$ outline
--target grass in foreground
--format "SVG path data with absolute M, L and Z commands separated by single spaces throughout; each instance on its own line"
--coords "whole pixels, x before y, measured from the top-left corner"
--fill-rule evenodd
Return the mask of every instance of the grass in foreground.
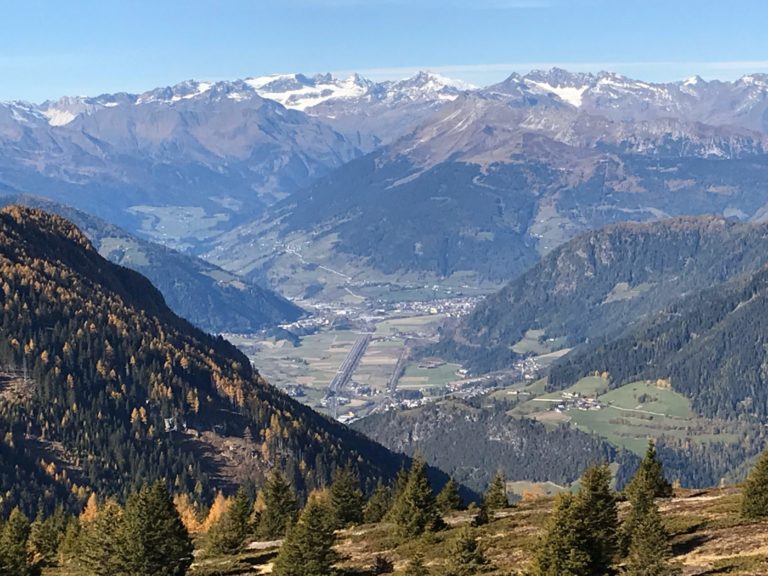
M 722 490 L 680 490 L 674 498 L 660 501 L 660 508 L 667 528 L 671 534 L 675 560 L 682 564 L 685 576 L 711 576 L 716 575 L 755 576 L 768 574 L 768 523 L 743 520 L 738 516 L 740 497 L 738 489 L 729 488 Z M 393 562 L 396 574 L 402 574 L 408 560 L 418 552 L 422 553 L 433 575 L 441 574 L 450 544 L 461 528 L 471 520 L 470 512 L 459 512 L 446 517 L 449 529 L 405 543 L 395 541 L 389 524 L 365 525 L 338 532 L 336 548 L 344 560 L 337 566 L 343 576 L 373 576 L 373 564 L 376 556 L 381 555 Z M 501 513 L 497 519 L 477 529 L 477 535 L 492 566 L 486 574 L 494 576 L 521 574 L 532 559 L 537 542 L 552 506 L 552 499 L 522 501 L 517 507 Z M 236 556 L 205 558 L 201 556 L 191 571 L 191 576 L 246 576 L 269 573 L 276 548 L 255 549 Z M 620 513 L 625 514 L 628 504 L 621 504 Z M 68 574 L 51 572 L 48 576 L 69 576 Z

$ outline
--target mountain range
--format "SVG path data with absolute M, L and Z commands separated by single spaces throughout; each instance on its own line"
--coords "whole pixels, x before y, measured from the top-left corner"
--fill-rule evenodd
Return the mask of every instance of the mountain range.
M 768 75 L 748 75 L 734 82 L 691 80 L 655 85 L 609 73 L 577 74 L 555 69 L 511 76 L 497 85 L 477 89 L 425 72 L 403 81 L 378 83 L 359 77 L 284 75 L 215 82 L 190 81 L 149 91 L 0 105 L 0 190 L 11 203 L 28 193 L 47 198 L 29 201 L 64 215 L 83 228 L 37 210 L 13 207 L 0 211 L 5 339 L 0 339 L 0 420 L 12 435 L 0 448 L 4 485 L 34 486 L 9 498 L 31 510 L 42 493 L 81 496 L 86 487 L 124 496 L 142 480 L 165 477 L 208 500 L 216 489 L 258 477 L 278 463 L 304 494 L 325 484 L 335 468 L 354 461 L 366 488 L 393 476 L 405 458 L 301 405 L 274 389 L 233 345 L 199 331 L 176 314 L 209 331 L 248 331 L 298 317 L 302 312 L 272 291 L 323 298 L 368 283 L 449 284 L 486 291 L 507 284 L 457 325 L 448 327 L 431 353 L 459 361 L 474 374 L 504 369 L 532 353 L 520 343 L 535 341 L 537 351 L 570 353 L 553 364 L 537 395 L 562 391 L 594 372 L 613 391 L 639 380 L 657 380 L 690 403 L 715 437 L 722 421 L 744 423 L 750 429 L 731 433 L 713 465 L 709 444 L 690 457 L 684 444 L 660 444 L 663 457 L 677 460 L 685 482 L 707 481 L 753 457 L 763 439 L 747 442 L 766 412 L 764 330 L 768 156 Z M 513 466 L 528 442 L 542 447 L 580 446 L 587 456 L 619 460 L 616 447 L 578 431 L 510 418 L 505 404 L 498 410 L 450 402 L 408 413 L 379 414 L 355 425 L 394 450 L 428 449 L 427 458 L 479 489 L 488 479 L 486 452 L 503 461 L 510 474 L 552 480 L 557 457 L 537 469 Z M 444 455 L 467 440 L 473 434 L 477 452 L 465 467 Z M 584 460 L 575 458 L 556 480 L 571 483 Z M 39 460 L 55 463 L 54 474 L 40 475 Z M 157 289 L 140 275 L 105 258 L 150 276 Z
M 278 284 L 295 257 L 284 246 L 325 242 L 318 264 L 345 268 L 345 276 L 376 272 L 387 280 L 465 278 L 493 284 L 510 279 L 551 249 L 579 233 L 617 221 L 654 219 L 692 213 L 714 213 L 746 219 L 760 218 L 766 209 L 758 186 L 764 176 L 768 107 L 768 76 L 755 74 L 730 82 L 695 79 L 656 85 L 609 73 L 576 74 L 554 69 L 512 76 L 495 85 L 479 89 L 425 71 L 403 81 L 373 82 L 355 74 L 343 80 L 330 75 L 279 75 L 218 82 L 189 81 L 143 93 L 62 98 L 37 105 L 13 101 L 0 105 L 0 189 L 52 197 L 166 245 L 205 256 L 233 272 L 253 273 Z M 482 257 L 489 252 L 505 255 L 500 263 Z
M 267 209 L 263 217 L 216 238 L 206 257 L 227 269 L 266 278 L 275 286 L 297 265 L 296 254 L 301 254 L 303 264 L 340 270 L 345 277 L 319 279 L 330 284 L 373 277 L 396 282 L 408 279 L 426 283 L 446 279 L 462 283 L 501 283 L 523 272 L 541 256 L 579 233 L 621 221 L 646 221 L 691 214 L 715 214 L 747 220 L 763 218 L 766 204 L 761 184 L 766 175 L 766 131 L 761 119 L 766 115 L 768 84 L 764 76 L 751 76 L 732 83 L 692 81 L 657 86 L 609 74 L 583 75 L 556 70 L 512 77 L 496 86 L 465 92 L 443 104 L 428 119 L 398 139 L 330 173 Z M 644 107 L 646 93 L 657 94 Z

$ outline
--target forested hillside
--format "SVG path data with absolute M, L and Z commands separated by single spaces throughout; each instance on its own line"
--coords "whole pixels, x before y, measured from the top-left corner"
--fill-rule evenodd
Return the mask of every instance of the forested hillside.
M 70 207 L 42 198 L 26 195 L 8 195 L 0 197 L 1 205 L 18 204 L 39 208 L 59 215 L 74 223 L 91 241 L 102 256 L 115 263 L 132 269 L 147 277 L 162 294 L 172 310 L 198 327 L 210 332 L 246 333 L 298 319 L 304 313 L 301 309 L 272 291 L 239 277 L 200 259 L 143 239 L 105 221 Z
M 549 481 L 564 485 L 574 482 L 586 467 L 596 462 L 613 462 L 620 451 L 606 441 L 566 426 L 550 429 L 535 420 L 508 416 L 502 408 L 478 408 L 457 400 L 450 400 L 405 411 L 392 411 L 371 416 L 354 423 L 354 428 L 390 448 L 411 455 L 419 453 L 431 464 L 445 471 L 458 481 L 478 491 L 486 489 L 495 471 L 502 471 L 508 480 Z M 628 455 L 622 460 L 632 468 L 636 465 L 636 460 Z M 625 478 L 626 472 L 621 470 L 620 477 Z
M 283 466 L 300 494 L 327 482 L 334 468 L 352 461 L 369 490 L 379 478 L 392 478 L 403 460 L 363 437 L 293 401 L 265 382 L 244 355 L 223 339 L 210 337 L 170 312 L 160 294 L 143 276 L 105 261 L 76 227 L 62 218 L 37 210 L 14 206 L 0 210 L 0 302 L 4 308 L 0 336 L 0 429 L 2 433 L 0 487 L 4 511 L 21 502 L 30 514 L 38 507 L 81 500 L 92 489 L 103 495 L 120 495 L 159 478 L 206 502 L 215 489 L 243 479 L 234 477 L 230 457 L 234 446 L 241 447 L 248 477 L 258 482 L 272 466 Z
M 477 373 L 509 367 L 516 355 L 511 348 L 531 330 L 540 331 L 539 339 L 555 347 L 570 347 L 589 339 L 616 334 L 640 319 L 661 309 L 683 295 L 724 282 L 742 273 L 755 271 L 765 262 L 768 251 L 768 227 L 763 224 L 738 223 L 718 217 L 693 217 L 667 220 L 646 224 L 619 224 L 583 235 L 553 251 L 527 272 L 484 301 L 453 331 L 445 335 L 437 351 L 460 361 Z
M 550 377 L 550 387 L 559 388 L 594 366 L 609 373 L 612 386 L 639 379 L 668 379 L 673 389 L 691 398 L 695 410 L 700 414 L 724 418 L 756 418 L 763 420 L 768 413 L 768 357 L 766 353 L 766 341 L 768 337 L 768 269 L 764 268 L 750 277 L 705 290 L 675 303 L 624 336 L 588 346 L 574 352 L 553 367 Z

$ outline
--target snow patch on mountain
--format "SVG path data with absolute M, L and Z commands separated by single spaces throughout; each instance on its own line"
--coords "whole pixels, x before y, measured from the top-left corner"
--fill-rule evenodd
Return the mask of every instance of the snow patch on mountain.
M 411 77 L 396 81 L 374 82 L 356 74 L 342 79 L 329 74 L 308 77 L 300 74 L 263 76 L 245 79 L 245 83 L 254 88 L 261 97 L 276 101 L 288 108 L 307 111 L 322 104 L 347 101 L 378 102 L 394 104 L 421 101 L 452 101 L 463 91 L 475 89 L 472 85 L 437 74 L 423 71 Z
M 48 123 L 52 126 L 62 126 L 68 124 L 78 116 L 69 110 L 50 108 L 41 112 L 48 119 Z
M 245 79 L 245 83 L 253 88 L 262 97 L 276 101 L 286 107 L 303 111 L 326 101 L 334 99 L 350 99 L 362 97 L 369 91 L 372 83 L 355 74 L 344 79 L 338 79 L 328 74 L 309 78 L 300 74 L 293 75 L 276 75 Z
M 546 93 L 552 93 L 559 97 L 562 100 L 578 108 L 582 106 L 582 99 L 589 86 L 573 87 L 575 86 L 554 86 L 541 82 L 537 82 L 529 79 L 526 84 Z

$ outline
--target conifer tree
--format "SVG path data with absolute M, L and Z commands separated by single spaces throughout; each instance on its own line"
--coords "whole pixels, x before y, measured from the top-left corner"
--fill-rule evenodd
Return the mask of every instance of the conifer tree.
M 235 497 L 222 515 L 211 527 L 208 533 L 209 544 L 212 551 L 220 553 L 235 553 L 241 550 L 251 530 L 250 523 L 251 505 L 245 488 L 240 488 Z
M 750 473 L 745 483 L 742 495 L 741 512 L 742 516 L 746 518 L 753 519 L 764 518 L 768 517 L 768 449 L 759 458 Z
M 578 513 L 576 497 L 569 493 L 558 495 L 555 507 L 547 523 L 547 529 L 540 541 L 530 576 L 594 576 L 591 567 L 590 558 L 586 551 L 586 527 L 580 513 Z
M 638 482 L 642 475 L 642 481 L 650 485 L 653 491 L 655 497 L 665 498 L 673 496 L 673 489 L 672 485 L 666 478 L 664 474 L 663 467 L 657 456 L 654 440 L 650 440 L 645 455 L 634 478 L 627 486 L 625 490 L 629 496 L 636 487 L 636 478 Z
M 223 515 L 231 503 L 221 492 L 217 492 L 215 497 L 200 528 L 201 532 L 207 533 L 211 528 Z
M 426 464 L 422 459 L 417 457 L 413 461 L 405 487 L 392 508 L 392 519 L 396 524 L 398 535 L 403 538 L 410 538 L 418 536 L 428 531 L 433 531 L 442 527 L 442 520 L 439 514 L 432 489 L 426 473 Z
M 385 556 L 381 554 L 377 554 L 374 558 L 374 564 L 373 562 L 372 572 L 374 575 L 389 574 L 394 573 L 394 563 Z
M 80 520 L 76 517 L 69 517 L 63 536 L 58 548 L 57 558 L 59 563 L 63 565 L 67 565 L 75 563 L 80 554 L 80 550 L 82 538 Z
M 636 530 L 643 519 L 655 505 L 654 487 L 652 482 L 648 478 L 645 470 L 639 469 L 633 480 L 633 488 L 629 495 L 631 507 L 622 524 L 619 534 L 619 549 L 621 556 L 627 556 L 632 540 L 633 535 Z
M 34 562 L 44 566 L 50 566 L 56 562 L 59 548 L 70 519 L 62 507 L 57 507 L 53 514 L 47 517 L 40 511 L 30 527 L 29 548 L 34 557 Z
M 380 480 L 364 507 L 363 514 L 365 523 L 377 523 L 383 520 L 390 508 L 392 503 L 392 496 L 390 488 L 386 486 Z
M 463 503 L 458 491 L 458 485 L 453 478 L 450 478 L 443 488 L 438 494 L 436 498 L 436 503 L 439 510 L 443 513 L 460 510 L 463 508 Z
M 499 470 L 492 480 L 490 485 L 483 498 L 483 504 L 490 513 L 505 508 L 509 506 L 506 488 L 506 481 L 504 476 Z
M 669 536 L 664 527 L 657 507 L 652 498 L 644 497 L 644 501 L 639 505 L 647 506 L 637 518 L 632 529 L 627 560 L 622 572 L 622 576 L 678 576 L 681 572 L 680 567 L 670 562 L 672 555 L 671 547 L 669 543 Z M 650 506 L 646 505 L 650 502 Z
M 193 545 L 186 528 L 183 524 L 171 497 L 162 481 L 157 481 L 152 486 L 144 487 L 140 491 L 129 496 L 123 515 L 118 551 L 121 564 L 126 573 L 132 576 L 183 576 L 193 561 Z
M 594 574 L 605 574 L 616 556 L 617 548 L 618 515 L 615 496 L 610 486 L 611 480 L 611 472 L 606 464 L 590 467 L 581 478 L 581 487 L 577 497 L 575 512 L 582 518 L 586 531 L 585 550 L 590 558 L 590 565 Z
M 387 511 L 390 516 L 394 513 L 394 506 L 400 499 L 407 485 L 409 476 L 409 471 L 402 465 L 397 474 L 390 491 L 390 509 Z M 390 520 L 393 518 L 387 518 Z
M 460 532 L 450 547 L 448 565 L 446 573 L 447 576 L 471 576 L 484 570 L 487 566 L 488 562 L 481 550 L 473 529 L 469 527 L 465 527 Z
M 363 523 L 363 508 L 364 500 L 357 475 L 349 465 L 345 467 L 334 471 L 330 492 L 330 501 L 337 528 L 342 528 L 350 525 Z
M 316 500 L 311 500 L 305 508 L 296 524 L 291 527 L 276 559 L 272 573 L 276 576 L 329 576 L 332 572 L 332 567 L 337 558 L 332 548 L 335 540 L 333 524 L 334 519 L 331 511 Z
M 179 494 L 174 497 L 174 504 L 185 526 L 190 534 L 194 533 L 198 533 L 202 531 L 203 523 L 200 517 L 200 511 L 196 503 L 192 500 L 187 493 Z
M 259 519 L 258 535 L 263 538 L 276 539 L 285 537 L 288 529 L 295 520 L 297 509 L 296 497 L 291 486 L 279 470 L 274 470 L 268 479 L 262 491 L 264 508 L 261 513 Z
M 30 576 L 34 573 L 27 550 L 27 546 L 30 530 L 30 525 L 29 521 L 19 508 L 14 508 L 8 519 L 3 525 L 0 534 L 0 573 L 4 576 Z
M 111 576 L 121 573 L 122 568 L 119 552 L 122 535 L 122 528 L 123 510 L 115 501 L 109 500 L 101 506 L 99 510 L 89 515 L 80 524 L 80 534 L 75 561 L 88 576 Z
M 404 572 L 404 576 L 430 576 L 430 571 L 426 566 L 424 560 L 424 556 L 418 552 L 409 560 Z

